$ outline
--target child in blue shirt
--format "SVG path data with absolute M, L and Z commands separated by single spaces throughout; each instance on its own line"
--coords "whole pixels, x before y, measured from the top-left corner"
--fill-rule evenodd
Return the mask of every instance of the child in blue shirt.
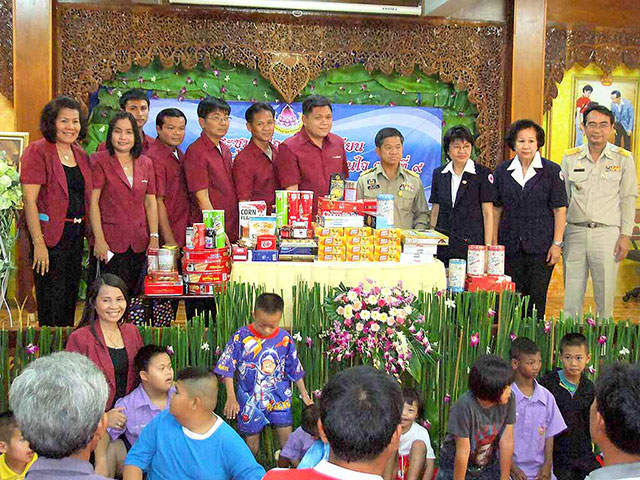
M 172 480 L 186 478 L 195 478 L 213 480 L 259 480 L 265 475 L 265 471 L 255 460 L 253 456 L 238 434 L 218 416 L 213 413 L 216 406 L 218 389 L 217 379 L 212 373 L 198 368 L 190 367 L 182 370 L 178 373 L 174 396 L 172 397 L 169 411 L 165 410 L 158 414 L 144 429 L 125 460 L 124 480 L 142 480 L 143 471 L 147 473 L 149 480 Z
M 214 371 L 223 377 L 227 395 L 224 413 L 230 419 L 237 418 L 237 427 L 255 456 L 258 452 L 260 433 L 265 426 L 270 424 L 276 428 L 281 446 L 285 444 L 291 432 L 292 419 L 291 412 L 292 381 L 299 388 L 304 405 L 311 404 L 303 379 L 304 371 L 298 358 L 293 339 L 289 333 L 278 327 L 285 304 L 279 295 L 272 293 L 265 293 L 258 297 L 255 304 L 252 323 L 237 330 L 227 344 Z M 234 390 L 234 375 L 236 376 L 238 388 Z

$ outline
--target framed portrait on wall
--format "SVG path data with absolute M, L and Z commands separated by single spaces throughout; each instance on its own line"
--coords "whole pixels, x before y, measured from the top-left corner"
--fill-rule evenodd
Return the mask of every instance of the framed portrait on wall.
M 7 161 L 10 166 L 15 166 L 19 171 L 19 161 L 29 141 L 29 133 L 25 132 L 0 132 L 0 151 L 4 151 L 6 153 Z
M 615 117 L 614 127 L 609 141 L 630 151 L 636 150 L 637 132 L 638 119 L 637 118 L 640 90 L 639 86 L 640 80 L 631 78 L 619 77 L 610 77 L 603 84 L 603 76 L 591 75 L 593 76 L 576 76 L 574 82 L 572 96 L 573 115 L 571 129 L 570 143 L 569 147 L 577 146 L 586 142 L 582 120 L 582 114 L 589 104 L 593 102 L 603 105 L 610 109 Z

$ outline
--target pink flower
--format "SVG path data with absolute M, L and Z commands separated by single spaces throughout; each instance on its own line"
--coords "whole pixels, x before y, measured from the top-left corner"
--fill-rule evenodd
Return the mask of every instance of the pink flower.
M 312 391 L 312 396 L 315 398 L 320 398 L 322 393 L 320 389 L 319 389 Z
M 544 325 L 544 333 L 546 334 L 550 333 L 552 327 L 552 323 L 550 321 L 546 321 Z
M 389 326 L 386 330 L 387 333 L 390 337 L 394 332 L 395 331 L 391 328 Z
M 308 348 L 310 348 L 312 347 L 312 343 L 313 343 L 311 338 L 310 337 L 306 337 L 305 342 Z
M 607 336 L 603 335 L 601 335 L 598 340 L 600 345 L 604 345 L 607 341 Z
M 377 323 L 373 322 L 372 322 L 370 326 L 371 331 L 375 333 L 379 331 L 380 330 L 380 326 Z
M 315 84 L 314 86 L 313 84 L 309 86 L 310 91 L 314 91 L 315 89 Z
M 252 84 L 255 86 L 259 85 L 258 84 L 258 82 L 257 78 L 255 78 L 252 80 Z
M 517 335 L 516 334 L 512 332 L 510 335 L 510 338 L 512 342 L 517 338 Z
M 177 99 L 181 102 L 184 101 L 185 97 L 183 95 L 179 95 Z
M 386 306 L 387 302 L 386 303 L 385 299 L 380 298 L 377 303 L 379 307 L 383 307 Z
M 351 105 L 353 105 L 355 103 L 351 100 L 349 100 L 348 104 Z
M 141 84 L 143 84 L 144 83 L 144 79 L 141 75 L 138 79 L 138 83 Z
M 155 92 L 150 96 L 154 99 L 158 99 L 160 98 L 158 94 Z
M 389 104 L 391 107 L 395 107 L 396 106 L 396 102 L 391 101 Z
M 179 93 L 182 95 L 186 94 L 187 92 L 187 91 L 186 87 L 182 87 Z
M 451 401 L 451 397 L 450 394 L 445 394 L 444 398 L 443 399 L 444 403 L 449 403 Z
M 227 89 L 225 85 L 222 85 L 220 88 L 220 93 L 224 94 L 225 93 L 227 92 Z
M 436 296 L 439 297 L 441 297 L 443 295 L 443 291 L 441 290 L 440 290 L 436 292 Z
M 477 332 L 471 335 L 470 344 L 471 347 L 475 347 L 479 344 L 480 340 L 480 337 L 479 332 Z
M 419 423 L 425 428 L 428 430 L 431 428 L 431 423 L 427 420 L 421 420 Z
M 174 350 L 172 346 L 170 345 L 169 344 L 166 348 L 166 353 L 170 356 L 174 355 Z
M 587 368 L 587 371 L 591 374 L 595 374 L 595 368 L 591 365 L 590 364 Z
M 401 326 L 405 323 L 405 319 L 401 317 L 399 317 L 396 319 L 396 323 Z
M 30 343 L 31 344 L 28 344 L 26 348 L 26 352 L 30 355 L 34 355 L 39 351 L 39 347 Z
M 189 84 L 193 84 L 193 81 L 189 75 L 186 79 L 186 83 Z
M 219 69 L 218 71 L 217 69 L 213 71 L 214 76 L 217 77 L 220 75 Z
M 366 84 L 361 84 L 360 88 L 362 92 L 363 91 L 366 91 L 367 89 L 367 88 Z
M 345 89 L 344 85 L 341 85 L 339 88 L 340 91 L 345 91 Z
M 490 308 L 488 311 L 488 316 L 491 318 L 495 317 L 496 313 L 496 311 Z
M 589 326 L 594 327 L 596 326 L 596 322 L 594 318 L 590 316 L 589 315 L 586 319 L 586 322 Z

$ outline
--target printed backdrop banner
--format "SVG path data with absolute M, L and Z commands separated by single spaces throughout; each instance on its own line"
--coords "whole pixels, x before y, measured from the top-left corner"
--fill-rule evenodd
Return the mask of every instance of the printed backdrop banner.
M 427 200 L 430 194 L 432 170 L 441 164 L 441 147 L 442 111 L 438 108 L 333 104 L 333 133 L 344 138 L 351 180 L 356 180 L 362 171 L 377 165 L 379 160 L 376 154 L 374 141 L 376 133 L 384 127 L 395 127 L 404 135 L 403 165 L 420 175 L 424 186 Z M 180 109 L 187 117 L 186 136 L 181 148 L 185 150 L 201 133 L 197 115 L 197 101 L 179 101 L 175 99 L 152 99 L 150 107 L 149 121 L 145 127 L 145 132 L 153 137 L 157 135 L 155 131 L 155 117 L 162 109 L 173 107 Z M 229 131 L 223 141 L 230 149 L 233 157 L 244 148 L 250 139 L 250 133 L 246 130 L 245 111 L 252 104 L 248 102 L 230 102 L 231 114 Z M 276 112 L 276 121 L 274 143 L 279 143 L 299 131 L 302 126 L 301 103 L 287 104 L 271 104 Z

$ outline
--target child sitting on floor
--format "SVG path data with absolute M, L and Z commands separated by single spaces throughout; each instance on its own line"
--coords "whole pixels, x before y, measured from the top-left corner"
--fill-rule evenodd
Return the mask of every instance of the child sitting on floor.
M 189 366 L 178 373 L 175 388 L 175 392 L 171 400 L 170 409 L 162 411 L 144 429 L 125 460 L 124 480 L 141 480 L 144 471 L 148 474 L 148 480 L 193 478 L 215 480 L 260 480 L 265 475 L 265 471 L 257 462 L 238 434 L 213 412 L 216 406 L 218 393 L 218 383 L 216 377 L 209 371 Z
M 0 414 L 0 453 L 0 479 L 5 480 L 23 480 L 28 470 L 38 457 L 30 448 L 29 442 L 24 439 L 20 430 L 11 411 Z
M 402 392 L 404 401 L 401 423 L 402 431 L 399 448 L 397 454 L 391 458 L 386 477 L 398 480 L 416 480 L 422 478 L 426 480 L 432 480 L 434 468 L 435 455 L 431 445 L 428 431 L 415 421 L 422 416 L 422 402 L 418 392 L 412 388 L 404 388 Z
M 307 393 L 303 378 L 304 370 L 298 358 L 294 342 L 290 334 L 278 327 L 284 307 L 284 302 L 279 295 L 272 293 L 263 293 L 256 299 L 252 323 L 237 330 L 227 344 L 214 371 L 223 377 L 227 395 L 224 413 L 229 419 L 237 419 L 237 429 L 244 437 L 254 455 L 258 454 L 260 433 L 267 424 L 276 428 L 281 445 L 285 445 L 291 432 L 292 418 L 291 412 L 292 380 L 296 384 L 302 396 L 302 401 L 306 406 L 312 403 Z M 234 377 L 237 373 L 237 393 L 234 387 Z
M 170 400 L 175 390 L 173 386 L 173 371 L 171 359 L 165 348 L 155 345 L 146 345 L 140 349 L 136 355 L 134 362 L 140 381 L 140 385 L 130 393 L 116 402 L 114 408 L 119 408 L 126 417 L 126 423 L 120 428 L 111 428 L 107 430 L 111 440 L 107 456 L 109 477 L 121 474 L 127 453 L 135 442 L 146 425 L 159 413 L 169 407 Z
M 315 404 L 304 406 L 301 416 L 301 426 L 291 433 L 281 452 L 278 463 L 278 467 L 285 468 L 290 466 L 297 467 L 300 462 L 314 442 L 318 439 L 317 422 L 320 417 L 320 412 L 319 407 Z

